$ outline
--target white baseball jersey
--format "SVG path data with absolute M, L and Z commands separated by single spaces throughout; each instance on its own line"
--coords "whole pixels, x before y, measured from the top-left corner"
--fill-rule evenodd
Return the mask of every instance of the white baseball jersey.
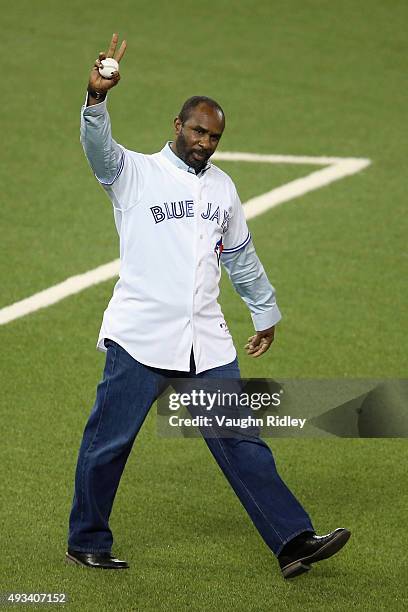
M 113 203 L 116 223 L 120 238 L 120 276 L 104 316 L 97 347 L 102 347 L 105 336 L 115 340 L 142 364 L 165 369 L 188 371 L 190 367 L 190 354 L 193 347 L 197 373 L 231 362 L 237 354 L 218 302 L 221 253 L 241 248 L 250 241 L 250 237 L 242 206 L 233 183 L 224 172 L 212 165 L 201 178 L 178 168 L 161 153 L 146 155 L 124 150 L 119 173 L 112 185 L 105 187 Z
M 105 167 L 110 151 L 100 153 L 102 138 L 110 148 L 114 144 L 116 174 L 109 180 L 98 179 L 104 187 L 113 204 L 115 221 L 120 238 L 120 277 L 115 286 L 113 295 L 104 314 L 97 344 L 98 349 L 105 351 L 104 338 L 115 340 L 132 356 L 143 364 L 163 369 L 189 371 L 191 348 L 193 348 L 197 373 L 231 362 L 237 354 L 218 302 L 221 253 L 230 254 L 241 251 L 251 241 L 242 205 L 233 182 L 227 174 L 210 163 L 199 176 L 179 167 L 169 157 L 177 158 L 166 145 L 158 154 L 146 155 L 128 150 L 111 141 L 110 124 L 105 103 L 85 109 L 88 124 L 82 123 L 81 136 L 90 162 L 98 150 L 101 165 Z M 271 289 L 272 302 L 267 312 L 254 315 L 271 325 L 281 319 L 274 297 L 274 292 L 262 269 L 265 284 Z M 91 136 L 92 120 L 97 127 Z

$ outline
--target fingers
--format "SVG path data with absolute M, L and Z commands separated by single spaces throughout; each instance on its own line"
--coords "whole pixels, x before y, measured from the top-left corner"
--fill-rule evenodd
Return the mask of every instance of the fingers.
M 106 55 L 105 52 L 101 51 L 99 54 L 99 60 L 101 60 L 106 59 Z
M 97 91 L 101 91 L 106 92 L 117 85 L 120 80 L 120 76 L 119 72 L 114 72 L 111 78 L 108 79 L 101 76 L 97 65 L 95 65 L 91 73 L 88 85 L 93 89 Z
M 261 339 L 256 335 L 253 336 L 249 338 L 248 339 L 248 343 L 246 344 L 244 348 L 246 349 L 247 353 L 251 355 L 255 353 L 259 348 Z
M 265 336 L 262 336 L 257 334 L 248 338 L 248 343 L 244 347 L 248 355 L 252 357 L 258 357 L 265 353 L 270 347 L 274 339 L 273 334 L 269 334 Z
M 114 59 L 119 63 L 125 53 L 127 47 L 127 43 L 125 39 L 124 41 L 122 41 L 121 45 L 117 53 L 115 54 Z
M 260 356 L 268 350 L 271 344 L 272 343 L 265 339 L 262 339 L 257 346 L 249 344 L 248 343 L 245 347 L 248 355 L 252 357 L 258 357 Z
M 270 347 L 271 343 L 264 339 L 263 338 L 257 348 L 253 349 L 253 351 L 248 353 L 250 356 L 255 358 L 260 356 L 266 352 Z
M 113 57 L 115 52 L 118 40 L 118 34 L 116 33 L 115 32 L 112 36 L 112 37 L 109 48 L 106 54 L 106 57 Z
M 244 348 L 249 348 L 251 345 L 251 349 L 252 348 L 255 337 L 256 336 L 252 336 L 248 338 L 247 344 L 245 344 Z
M 114 82 L 115 86 L 119 81 L 120 79 L 120 75 L 119 72 L 114 72 L 110 80 Z

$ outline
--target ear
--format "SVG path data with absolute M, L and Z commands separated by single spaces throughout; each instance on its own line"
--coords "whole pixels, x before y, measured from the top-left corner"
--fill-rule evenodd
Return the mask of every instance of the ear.
M 179 135 L 181 133 L 182 129 L 182 125 L 183 125 L 179 117 L 178 116 L 174 119 L 174 123 L 175 131 L 176 135 Z

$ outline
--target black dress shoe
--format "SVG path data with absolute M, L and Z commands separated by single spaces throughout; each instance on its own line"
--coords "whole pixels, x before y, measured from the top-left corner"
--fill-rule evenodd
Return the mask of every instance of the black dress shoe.
M 109 553 L 91 553 L 75 551 L 69 548 L 66 554 L 66 561 L 70 563 L 76 564 L 88 567 L 103 569 L 126 569 L 130 567 L 127 562 L 118 559 L 114 557 Z
M 284 578 L 292 578 L 310 570 L 311 564 L 330 557 L 339 551 L 347 542 L 351 534 L 347 529 L 342 528 L 338 528 L 325 536 L 318 536 L 309 532 L 296 537 L 285 546 L 278 558 L 282 573 Z

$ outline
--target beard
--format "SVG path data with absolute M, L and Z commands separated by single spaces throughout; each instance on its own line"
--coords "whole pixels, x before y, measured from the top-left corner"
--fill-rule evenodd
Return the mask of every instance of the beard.
M 209 154 L 205 153 L 205 157 L 199 160 L 195 159 L 193 155 L 194 149 L 188 145 L 187 141 L 181 131 L 181 133 L 177 137 L 175 141 L 175 146 L 178 155 L 186 164 L 194 169 L 196 173 L 205 167 L 210 156 Z

